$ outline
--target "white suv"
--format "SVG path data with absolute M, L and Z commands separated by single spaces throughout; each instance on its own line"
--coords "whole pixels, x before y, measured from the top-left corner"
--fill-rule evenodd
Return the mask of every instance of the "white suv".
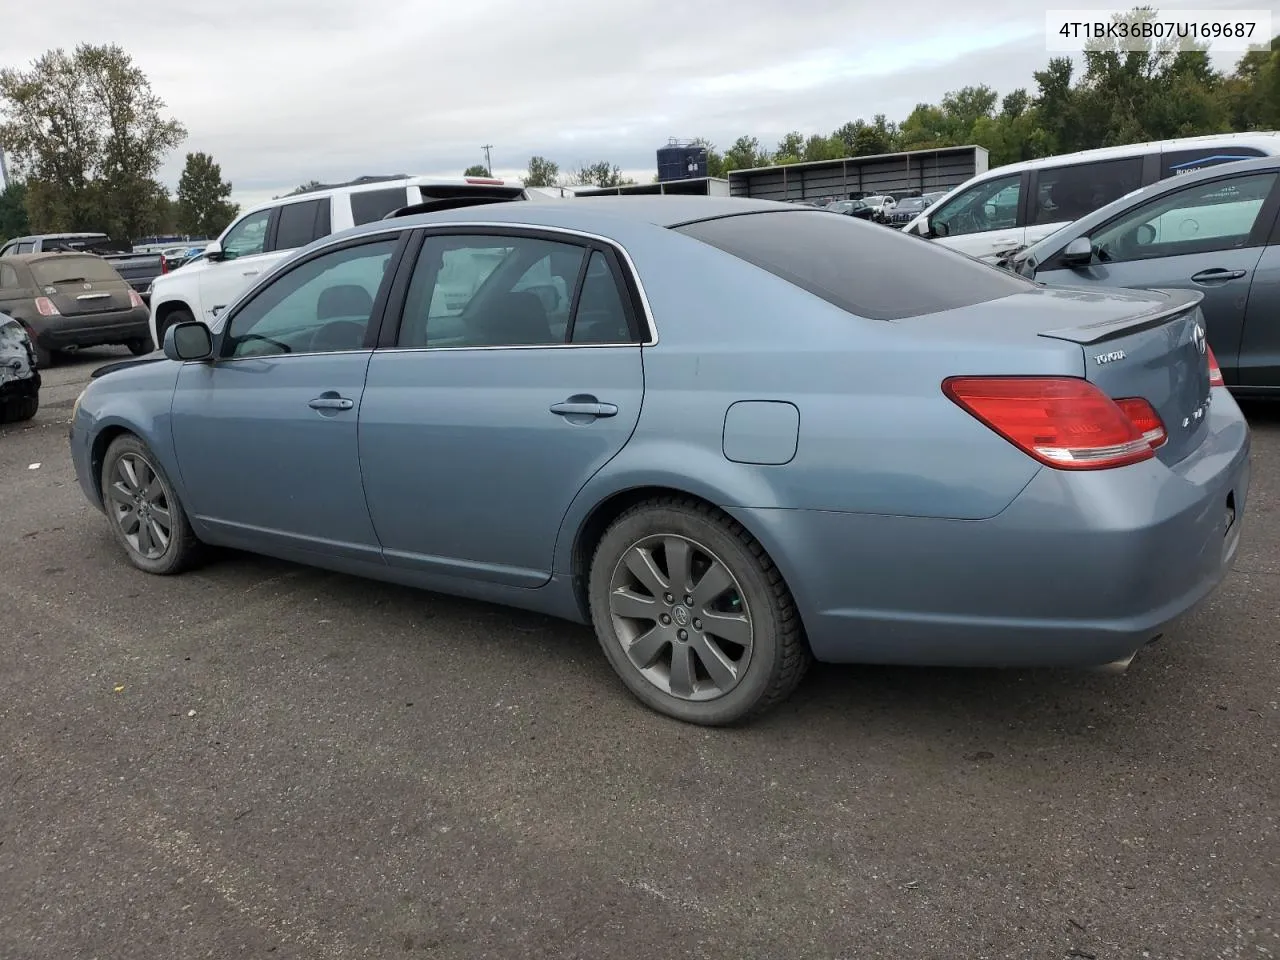
M 444 178 L 394 176 L 361 178 L 346 184 L 320 187 L 264 203 L 241 214 L 217 239 L 207 245 L 201 258 L 155 280 L 150 290 L 150 324 L 153 341 L 160 349 L 166 329 L 175 323 L 195 319 L 209 322 L 264 274 L 294 251 L 330 234 L 382 218 L 396 210 L 437 201 L 453 201 L 469 197 L 524 201 L 532 198 L 520 182 L 478 177 Z

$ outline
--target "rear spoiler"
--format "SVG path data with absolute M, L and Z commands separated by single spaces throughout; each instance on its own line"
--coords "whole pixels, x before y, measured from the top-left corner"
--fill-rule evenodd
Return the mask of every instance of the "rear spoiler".
M 1131 334 L 1163 325 L 1176 316 L 1198 307 L 1205 296 L 1202 292 L 1163 288 L 1151 288 L 1146 291 L 1160 294 L 1166 297 L 1167 303 L 1156 305 L 1127 317 L 1102 321 L 1071 328 L 1063 328 L 1041 332 L 1037 336 L 1087 345 L 1092 345 L 1118 336 Z M 1091 293 L 1081 290 L 1075 290 L 1087 299 Z

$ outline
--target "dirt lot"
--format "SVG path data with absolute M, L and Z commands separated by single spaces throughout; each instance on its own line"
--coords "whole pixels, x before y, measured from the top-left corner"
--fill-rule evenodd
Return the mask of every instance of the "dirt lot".
M 69 407 L 92 368 L 118 355 L 102 350 L 50 371 L 38 420 L 0 431 L 0 958 L 34 958 L 357 957 L 754 958 L 1231 958 L 1280 956 L 1280 412 L 1255 408 L 1254 489 L 1237 569 L 1218 592 L 1119 675 L 816 668 L 790 704 L 745 730 L 705 731 L 662 720 L 626 696 L 585 629 L 537 617 L 238 555 L 181 578 L 151 578 L 129 567 L 75 484 L 65 445 Z

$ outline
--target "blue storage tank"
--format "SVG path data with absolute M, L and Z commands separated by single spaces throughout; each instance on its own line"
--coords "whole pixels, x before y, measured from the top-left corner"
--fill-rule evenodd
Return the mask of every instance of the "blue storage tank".
M 658 177 L 660 182 L 689 179 L 704 178 L 708 175 L 708 159 L 706 147 L 699 145 L 672 141 L 665 147 L 658 149 L 657 154 Z

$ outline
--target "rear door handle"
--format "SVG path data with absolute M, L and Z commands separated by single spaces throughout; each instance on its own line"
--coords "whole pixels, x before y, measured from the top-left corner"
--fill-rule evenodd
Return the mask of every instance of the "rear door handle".
M 610 403 L 604 403 L 593 400 L 581 400 L 574 398 L 569 400 L 553 404 L 549 409 L 554 414 L 565 416 L 578 416 L 611 417 L 618 413 L 618 407 Z
M 1246 270 L 1228 270 L 1224 268 L 1211 268 L 1200 272 L 1192 276 L 1191 281 L 1199 283 L 1206 283 L 1239 279 L 1246 275 Z
M 323 410 L 351 410 L 354 404 L 351 399 L 341 397 L 323 396 L 311 400 L 308 404 L 312 409 Z
M 259 271 L 255 270 L 251 271 L 247 271 L 243 272 L 243 276 L 248 277 L 254 276 L 258 275 Z

